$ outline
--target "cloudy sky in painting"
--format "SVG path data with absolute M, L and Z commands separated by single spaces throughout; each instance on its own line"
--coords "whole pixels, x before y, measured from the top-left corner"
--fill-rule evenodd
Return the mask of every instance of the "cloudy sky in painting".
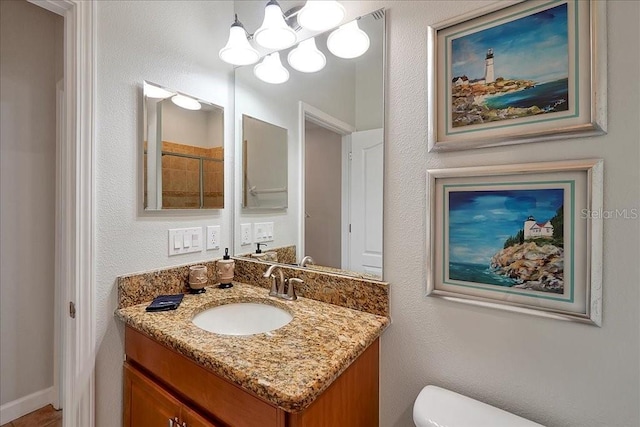
M 449 191 L 449 253 L 450 261 L 466 263 L 488 265 L 492 256 L 502 248 L 506 239 L 510 236 L 514 235 L 523 227 L 523 223 L 529 215 L 533 215 L 537 222 L 543 222 L 551 219 L 559 207 L 563 205 L 564 189 L 541 189 L 537 190 L 466 191 Z
M 452 40 L 452 77 L 465 75 L 472 80 L 484 77 L 486 52 L 490 48 L 494 49 L 494 67 L 495 77 L 532 80 L 541 83 L 557 80 L 568 76 L 568 35 L 567 3 L 500 25 Z

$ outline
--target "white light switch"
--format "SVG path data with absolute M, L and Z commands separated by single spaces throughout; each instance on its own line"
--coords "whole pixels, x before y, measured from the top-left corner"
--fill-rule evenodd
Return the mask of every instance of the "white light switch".
M 274 225 L 273 221 L 268 223 L 254 223 L 254 242 L 268 242 L 273 241 L 274 237 L 274 233 L 273 231 Z
M 202 250 L 202 227 L 193 227 L 195 228 L 175 229 L 169 229 L 169 256 L 177 255 L 187 253 L 198 252 Z

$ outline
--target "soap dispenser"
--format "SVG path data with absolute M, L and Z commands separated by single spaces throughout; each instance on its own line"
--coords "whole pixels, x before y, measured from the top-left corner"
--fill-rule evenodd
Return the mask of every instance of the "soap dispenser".
M 268 246 L 264 243 L 256 243 L 256 249 L 255 254 L 252 255 L 253 257 L 254 258 L 261 261 L 265 261 L 266 256 L 267 254 L 262 252 L 261 247 L 262 246 Z
M 231 259 L 228 253 L 228 248 L 225 248 L 225 254 L 222 260 L 217 261 L 218 274 L 220 282 L 217 288 L 223 289 L 230 288 L 234 285 L 232 283 L 234 276 L 235 263 L 233 259 Z

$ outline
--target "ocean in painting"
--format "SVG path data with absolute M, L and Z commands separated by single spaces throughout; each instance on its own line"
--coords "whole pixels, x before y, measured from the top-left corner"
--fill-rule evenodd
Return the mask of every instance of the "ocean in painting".
M 499 286 L 510 287 L 518 283 L 516 280 L 503 276 L 498 274 L 487 265 L 483 265 L 467 263 L 451 262 L 449 264 L 449 279 L 495 285 Z
M 492 109 L 504 109 L 509 107 L 526 108 L 536 106 L 547 112 L 565 111 L 568 110 L 568 78 L 535 85 L 533 88 L 503 94 L 486 97 L 484 105 Z

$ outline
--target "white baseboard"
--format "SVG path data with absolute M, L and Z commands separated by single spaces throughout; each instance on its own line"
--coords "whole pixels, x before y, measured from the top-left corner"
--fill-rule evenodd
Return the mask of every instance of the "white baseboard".
M 50 387 L 36 392 L 16 400 L 7 403 L 0 406 L 0 425 L 3 425 L 12 421 L 20 417 L 43 407 L 53 402 L 54 394 L 54 388 Z

